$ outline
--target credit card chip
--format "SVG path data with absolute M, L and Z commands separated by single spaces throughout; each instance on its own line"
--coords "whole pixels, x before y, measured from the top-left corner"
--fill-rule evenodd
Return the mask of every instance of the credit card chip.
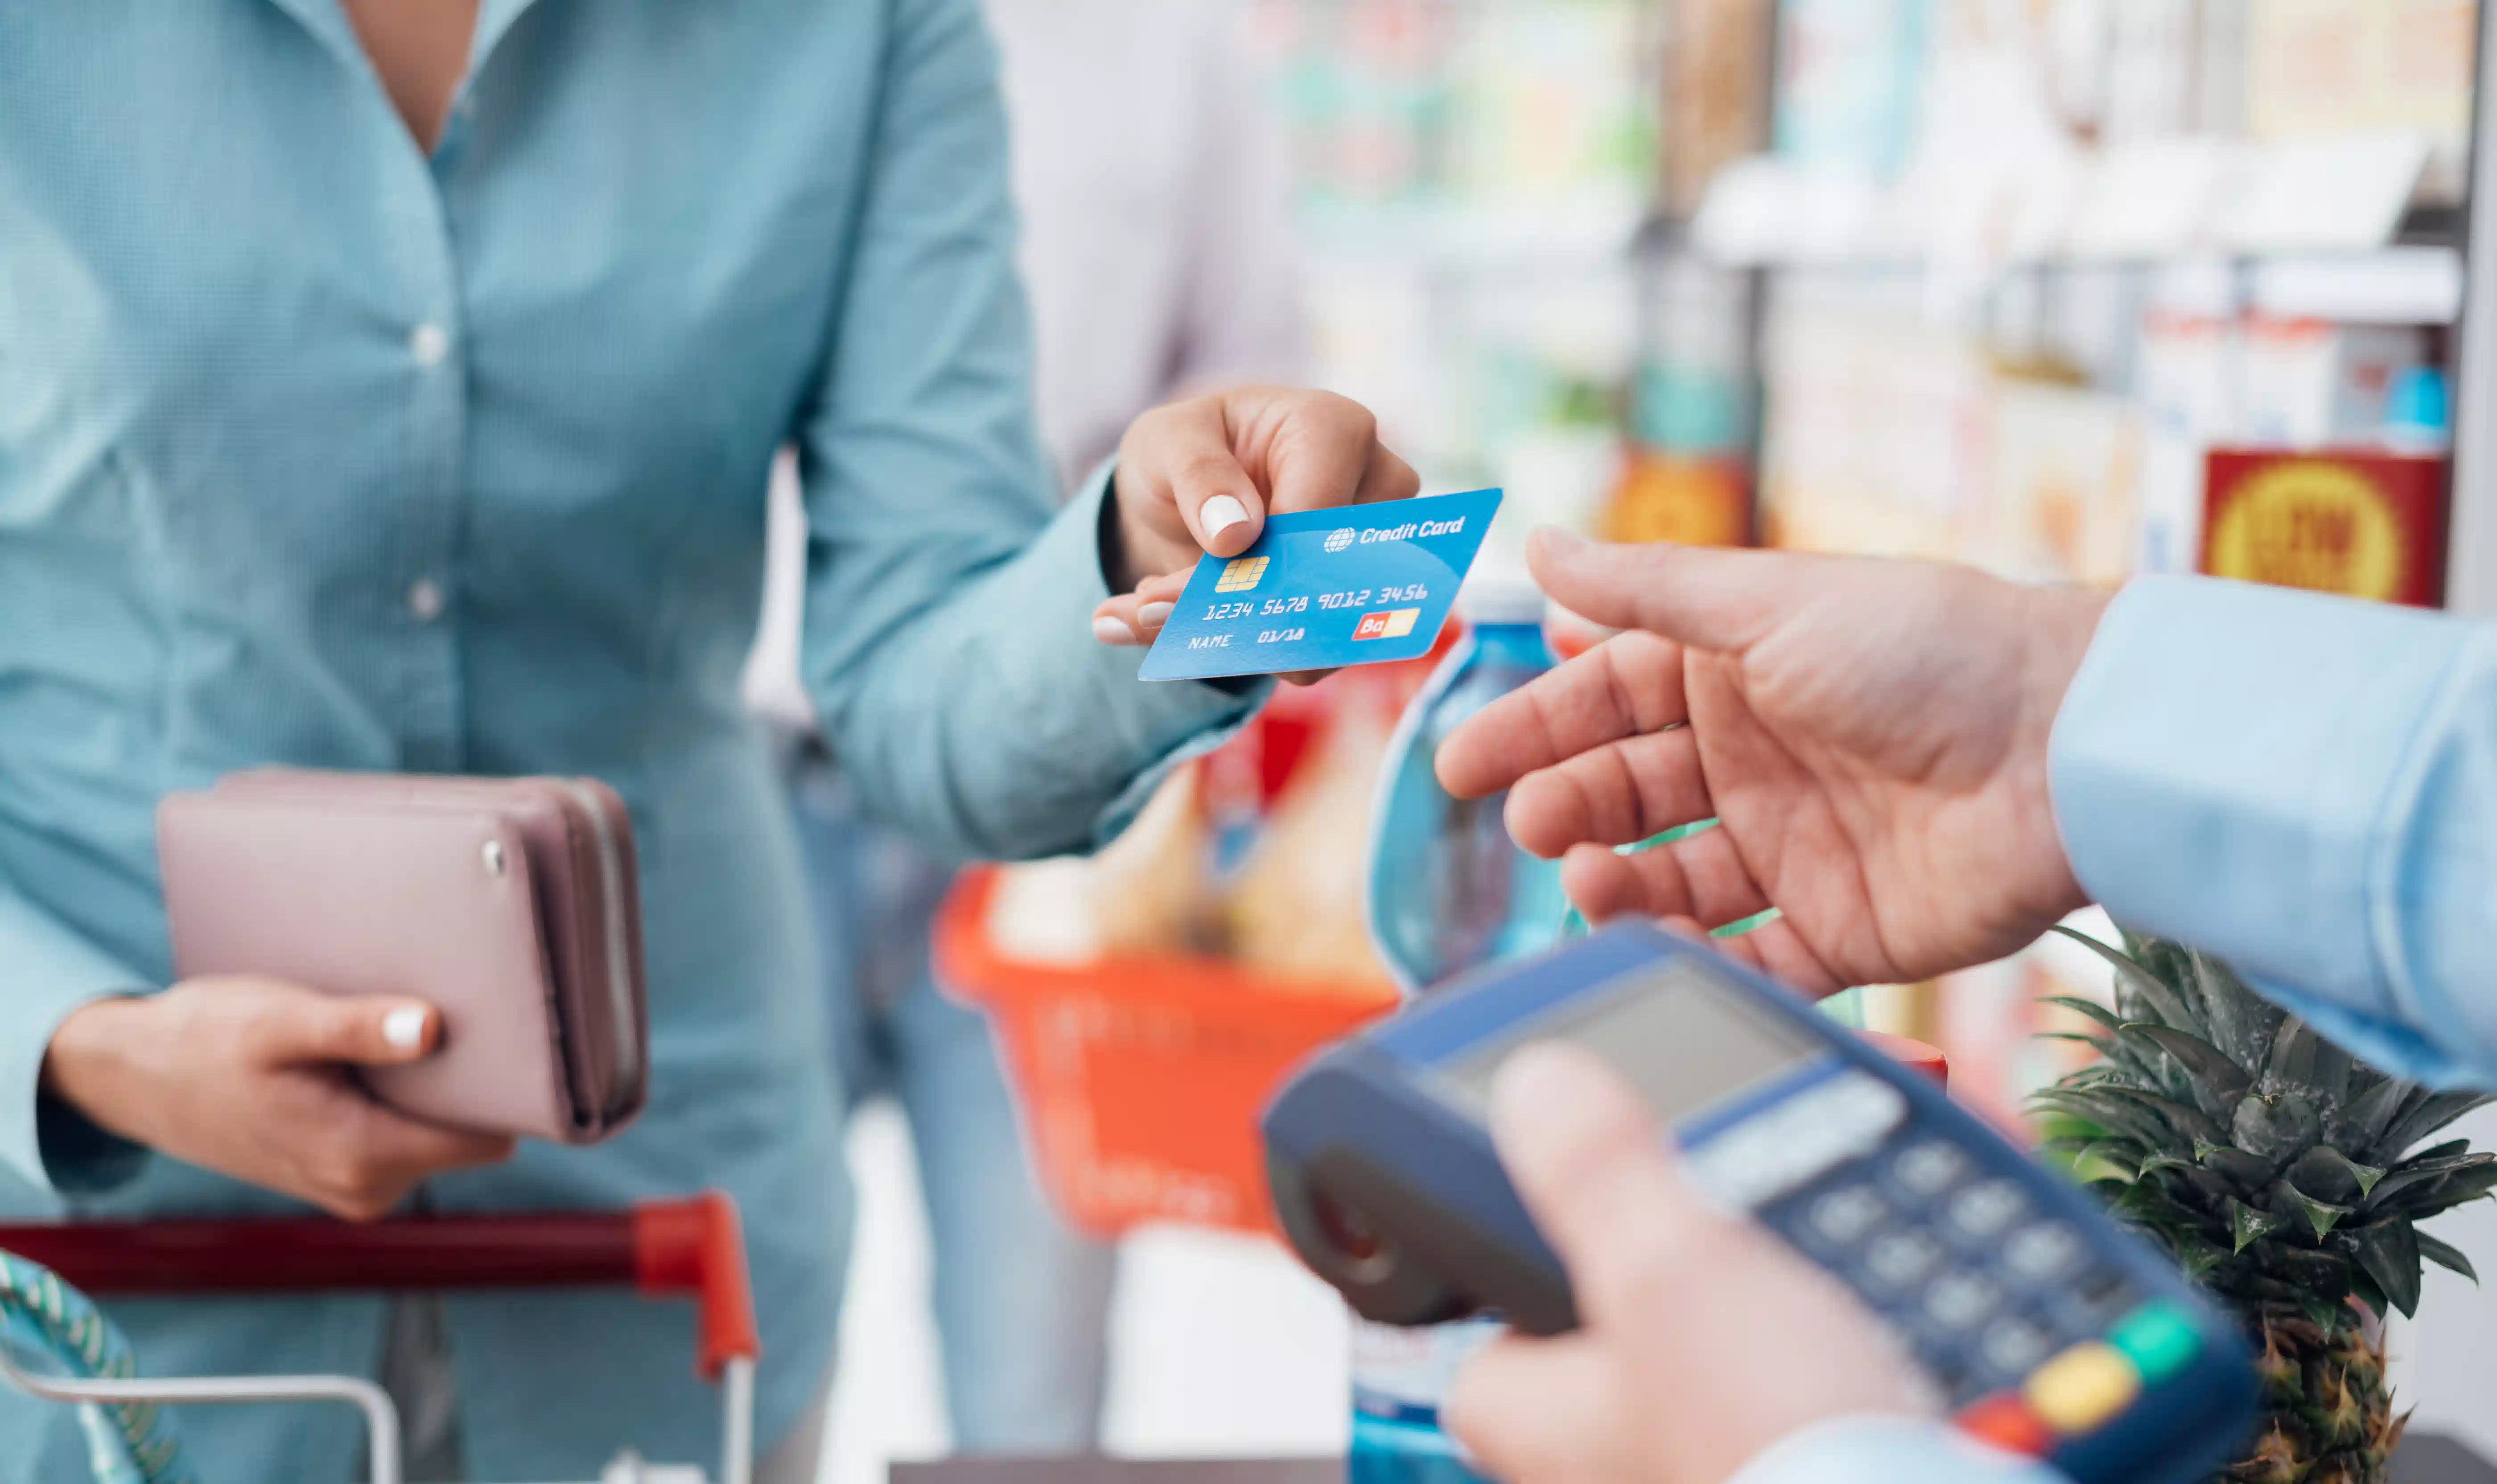
M 1267 570 L 1270 560 L 1267 556 L 1234 558 L 1223 568 L 1216 587 L 1217 593 L 1229 593 L 1248 590 L 1256 586 Z

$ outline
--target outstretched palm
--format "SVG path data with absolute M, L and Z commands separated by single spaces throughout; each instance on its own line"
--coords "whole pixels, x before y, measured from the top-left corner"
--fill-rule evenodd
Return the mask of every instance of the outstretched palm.
M 2047 733 L 2102 606 L 2096 596 L 2023 589 L 1960 569 L 1925 564 L 1673 548 L 1606 548 L 1543 537 L 1534 550 L 1535 573 L 1556 601 L 1625 633 L 1481 713 L 1440 750 L 1440 776 L 1456 792 L 1477 795 L 1511 786 L 1507 824 L 1522 847 L 1546 856 L 1567 852 L 1567 890 L 1593 918 L 1633 912 L 1715 926 L 1779 907 L 1778 921 L 1724 945 L 1808 992 L 1920 977 L 2002 956 L 2084 901 L 2057 837 L 2046 783 Z M 1632 857 L 1609 849 L 1711 816 L 1722 826 Z

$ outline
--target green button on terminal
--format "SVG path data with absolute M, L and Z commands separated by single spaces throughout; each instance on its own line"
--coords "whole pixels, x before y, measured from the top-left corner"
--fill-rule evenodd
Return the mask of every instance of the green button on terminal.
M 2203 1342 L 2192 1321 L 2178 1307 L 2165 1302 L 2155 1302 L 2142 1307 L 2118 1323 L 2108 1337 L 2109 1342 L 2133 1361 L 2147 1384 L 2156 1385 L 2185 1371 L 2199 1352 Z

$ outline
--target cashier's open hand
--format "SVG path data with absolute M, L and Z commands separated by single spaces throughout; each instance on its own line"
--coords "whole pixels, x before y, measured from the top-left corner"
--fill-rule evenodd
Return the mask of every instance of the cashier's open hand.
M 1580 1048 L 1544 1043 L 1513 1055 L 1495 1082 L 1492 1125 L 1502 1159 L 1541 1231 L 1568 1267 L 1583 1328 L 1557 1340 L 1500 1339 L 1475 1358 L 1458 1379 L 1447 1409 L 1449 1426 L 1495 1475 L 1510 1484 L 1721 1484 L 1776 1442 L 1818 1421 L 1867 1414 L 1922 1412 L 1929 1404 L 1911 1365 L 1850 1293 L 1754 1225 L 1712 1211 L 1677 1174 L 1652 1113 L 1604 1062 Z
M 1236 555 L 1257 538 L 1267 515 L 1410 498 L 1419 492 L 1419 479 L 1409 465 L 1380 443 L 1375 417 L 1360 404 L 1331 393 L 1251 386 L 1203 395 L 1154 409 L 1133 423 L 1122 442 L 1114 482 L 1125 573 L 1113 575 L 1113 587 L 1128 587 L 1095 610 L 1093 632 L 1106 645 L 1150 645 L 1156 638 L 1201 554 Z
M 2047 783 L 2048 732 L 2105 606 L 2100 594 L 2026 588 L 1944 564 L 1667 546 L 1604 546 L 1539 531 L 1529 555 L 1543 589 L 1565 608 L 1625 632 L 1483 710 L 1440 747 L 1440 780 L 1462 797 L 1510 788 L 1505 822 L 1520 846 L 1544 857 L 1566 855 L 1565 889 L 1592 919 L 1635 912 L 1713 928 L 1778 907 L 1779 920 L 1721 945 L 1811 994 L 1865 983 L 1911 981 L 2009 954 L 2086 902 L 2056 831 Z M 1658 850 L 1623 857 L 1610 848 L 1713 816 L 1721 825 Z

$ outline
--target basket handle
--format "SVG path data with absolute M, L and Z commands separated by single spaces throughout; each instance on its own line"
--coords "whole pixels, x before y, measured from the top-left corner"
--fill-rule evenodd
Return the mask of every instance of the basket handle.
M 707 1191 L 687 1199 L 642 1203 L 628 1211 L 428 1216 L 363 1225 L 312 1217 L 0 1225 L 0 1248 L 40 1264 L 93 1294 L 291 1293 L 348 1290 L 630 1285 L 648 1298 L 693 1298 L 699 1307 L 699 1370 L 715 1381 L 731 1359 L 755 1360 L 760 1348 L 740 1220 L 733 1201 L 721 1191 Z

